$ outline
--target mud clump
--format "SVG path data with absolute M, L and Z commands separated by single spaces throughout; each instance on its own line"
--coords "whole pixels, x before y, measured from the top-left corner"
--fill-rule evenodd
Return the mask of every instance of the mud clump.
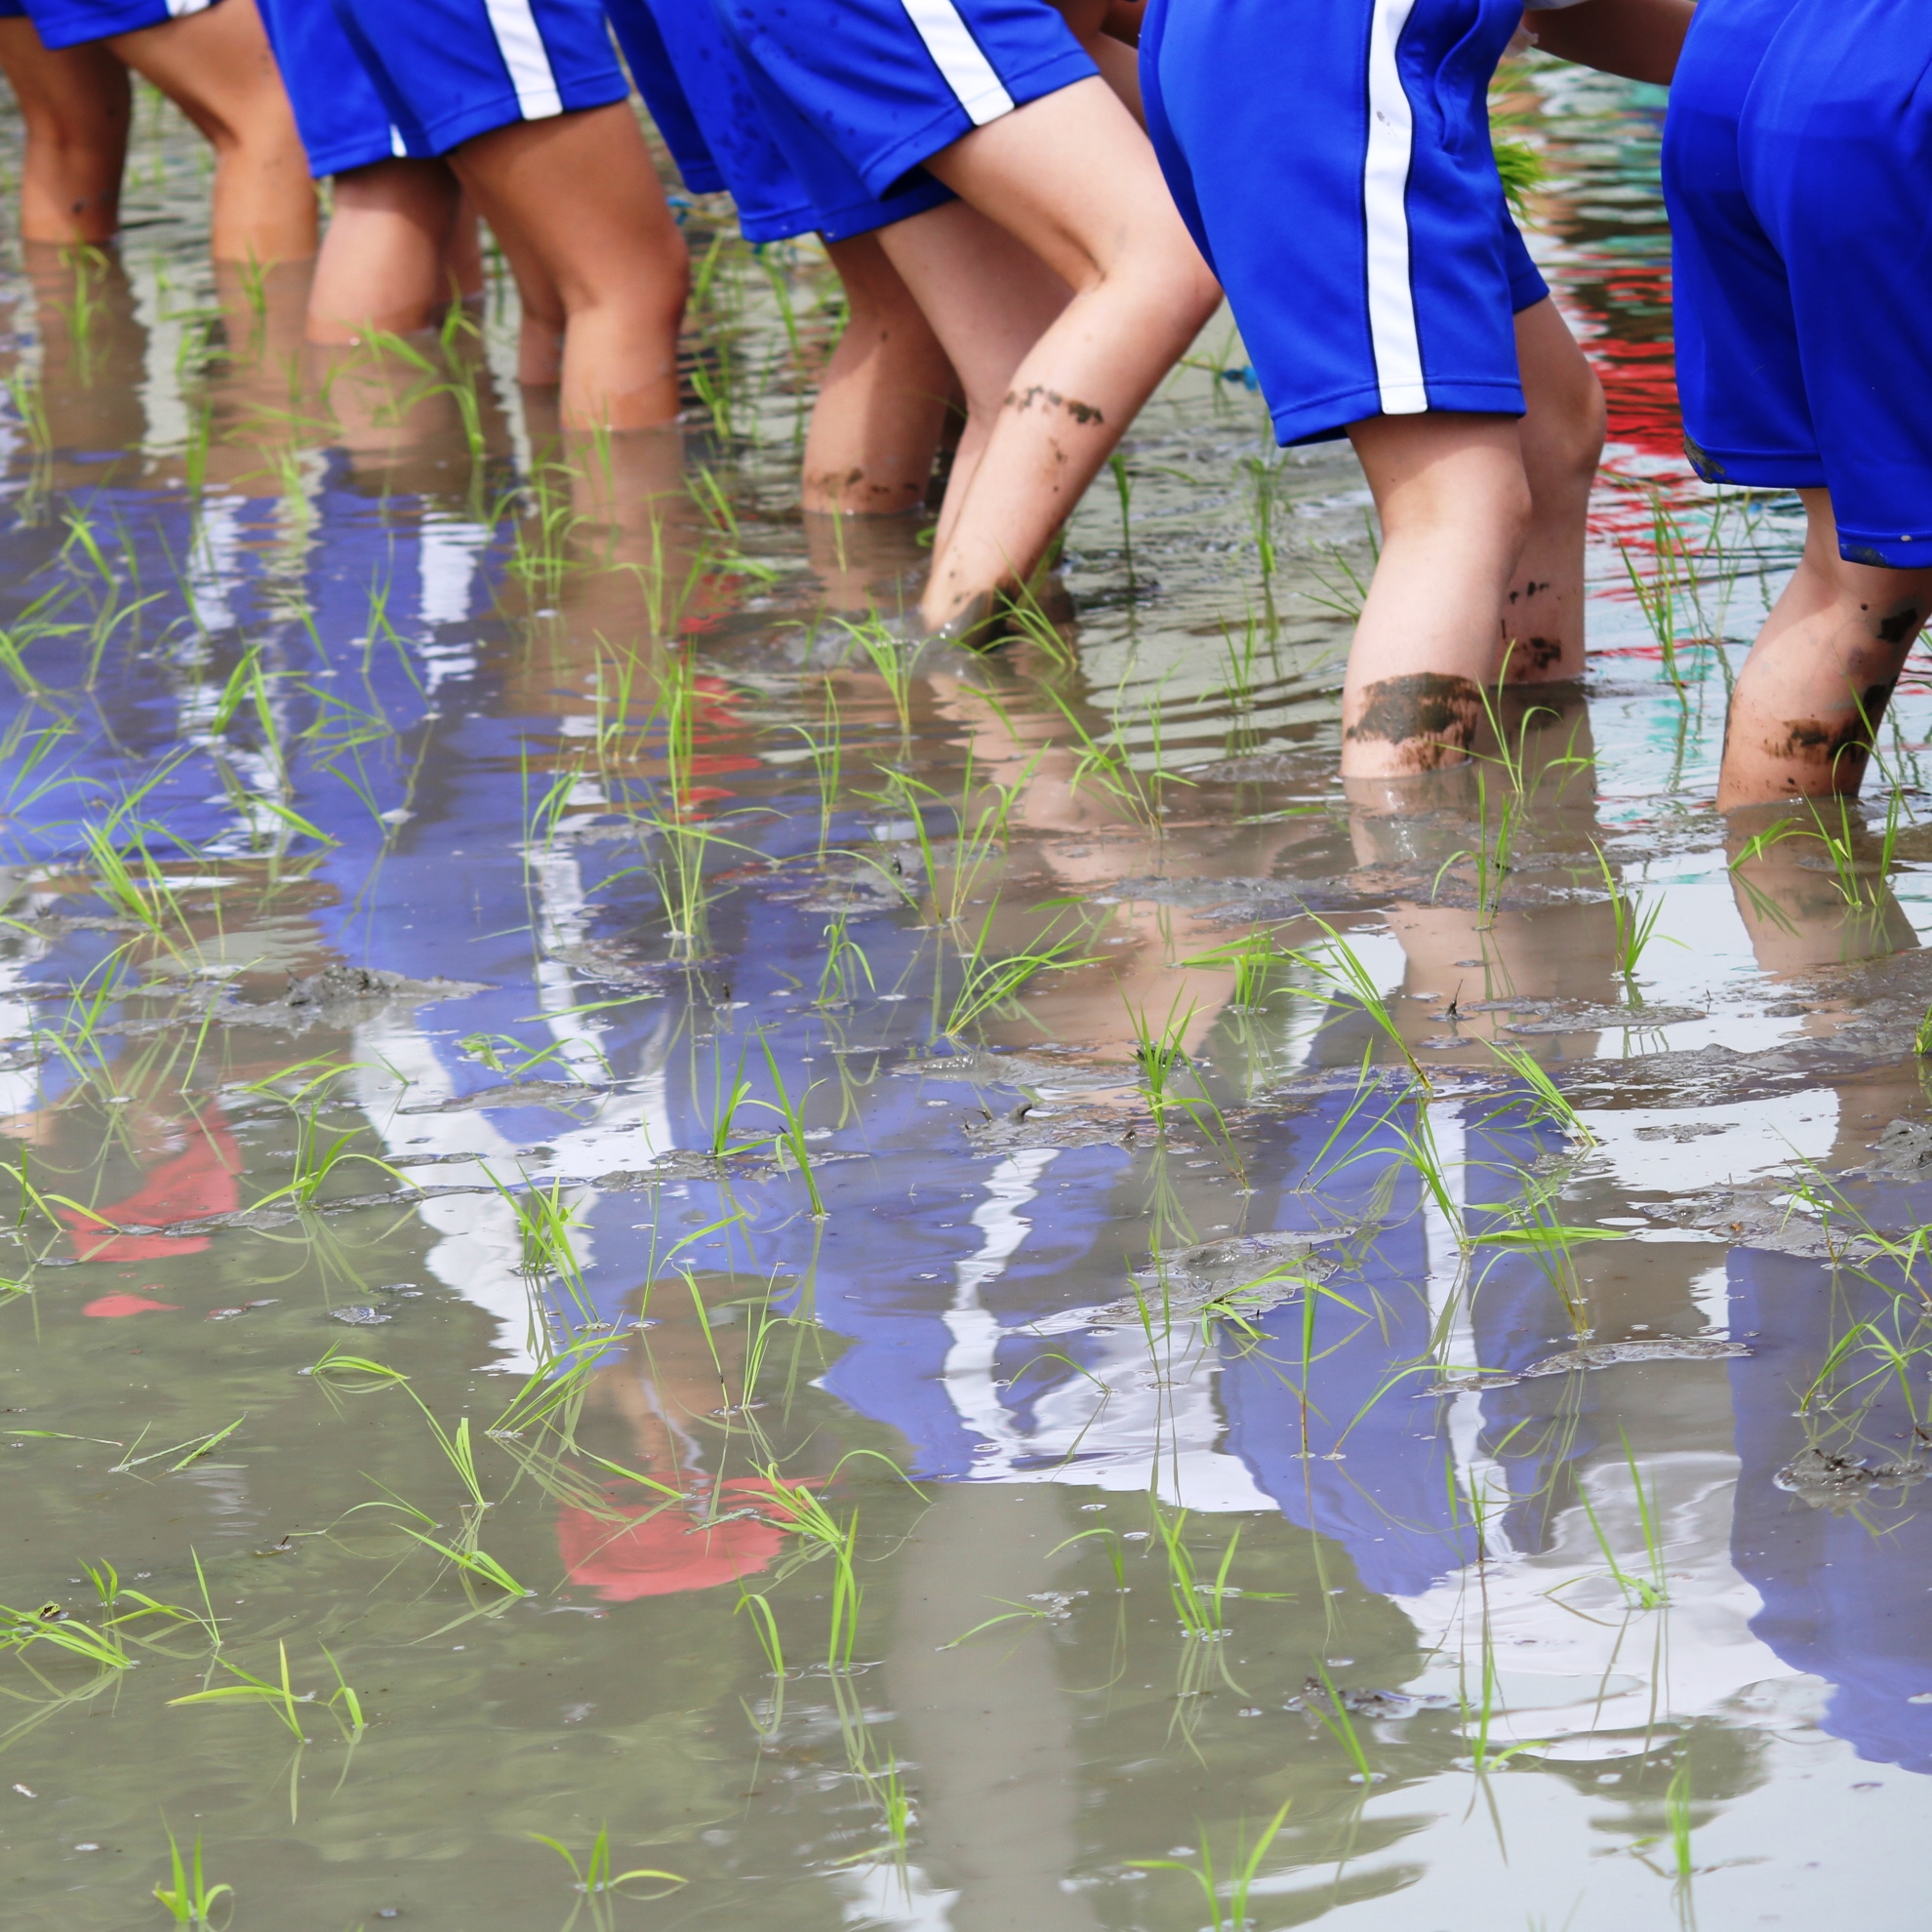
M 1595 1370 L 1631 1362 L 1701 1361 L 1748 1357 L 1753 1352 L 1743 1343 L 1708 1337 L 1661 1338 L 1588 1345 L 1545 1358 L 1519 1371 L 1478 1372 L 1445 1377 L 1423 1392 L 1431 1395 L 1514 1386 L 1526 1381 Z
M 1776 1488 L 1800 1497 L 1809 1507 L 1842 1514 L 1857 1507 L 1872 1489 L 1896 1487 L 1903 1490 L 1927 1475 L 1927 1465 L 1916 1460 L 1875 1465 L 1813 1446 L 1803 1449 L 1772 1477 Z

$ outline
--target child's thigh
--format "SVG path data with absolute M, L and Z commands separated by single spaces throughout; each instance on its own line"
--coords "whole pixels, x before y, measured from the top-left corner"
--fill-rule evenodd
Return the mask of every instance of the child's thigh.
M 1404 13 L 1370 0 L 1155 0 L 1142 38 L 1142 65 L 1149 127 L 1179 199 L 1226 288 L 1283 442 L 1313 439 L 1374 415 L 1429 412 L 1521 413 L 1511 317 L 1527 292 L 1488 138 L 1485 89 L 1520 12 L 1507 0 L 1418 0 Z
M 1928 41 L 1923 0 L 1800 0 L 1764 62 L 1745 116 L 1742 144 L 1747 188 L 1785 264 L 1804 381 L 1825 481 L 1831 489 L 1843 555 L 1856 561 L 1905 570 L 1932 565 L 1932 102 L 1923 86 Z

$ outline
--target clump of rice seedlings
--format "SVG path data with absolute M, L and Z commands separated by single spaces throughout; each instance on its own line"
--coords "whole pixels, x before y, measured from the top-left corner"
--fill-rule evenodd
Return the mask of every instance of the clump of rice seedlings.
M 1889 877 L 1895 862 L 1895 849 L 1903 825 L 1903 792 L 1894 786 L 1888 794 L 1886 818 L 1877 852 L 1868 865 L 1857 856 L 1857 832 L 1850 800 L 1839 794 L 1832 799 L 1836 823 L 1829 825 L 1816 798 L 1807 801 L 1818 840 L 1825 846 L 1835 887 L 1849 910 L 1868 915 L 1881 911 L 1889 898 Z
M 1203 1828 L 1197 1861 L 1190 1862 L 1169 1857 L 1135 1860 L 1128 1866 L 1129 1871 L 1171 1871 L 1185 1873 L 1194 1881 L 1211 1915 L 1206 1932 L 1243 1932 L 1252 1923 L 1248 1909 L 1250 1894 L 1262 1863 L 1283 1828 L 1293 1799 L 1284 1802 L 1250 1847 L 1237 1840 L 1234 1856 L 1237 1861 L 1226 1882 L 1217 1875 L 1211 1843 Z
M 1527 1049 L 1486 1042 L 1494 1058 L 1512 1072 L 1530 1090 L 1531 1106 L 1528 1117 L 1530 1122 L 1549 1121 L 1583 1147 L 1594 1147 L 1597 1140 L 1547 1070 Z
M 819 1083 L 813 1082 L 798 1102 L 792 1099 L 767 1036 L 760 1032 L 759 1041 L 773 1083 L 776 1099 L 748 1103 L 779 1114 L 783 1124 L 770 1142 L 775 1153 L 788 1154 L 805 1182 L 813 1215 L 823 1218 L 826 1213 L 810 1158 L 803 1106 Z
M 821 1005 L 850 1003 L 861 978 L 867 989 L 875 989 L 875 981 L 865 949 L 848 933 L 846 914 L 837 913 L 823 930 L 826 949 L 816 1001 Z
M 1000 901 L 995 893 L 970 947 L 959 955 L 965 970 L 940 1031 L 950 1038 L 964 1038 L 988 1014 L 1011 1006 L 1022 987 L 1038 973 L 1049 970 L 1067 970 L 1099 962 L 1081 950 L 1087 939 L 1084 923 L 1072 935 L 1060 933 L 1057 920 L 1025 951 L 998 957 L 988 956 L 992 926 Z
M 1076 735 L 1076 756 L 1068 781 L 1071 789 L 1094 788 L 1111 801 L 1124 817 L 1142 825 L 1157 838 L 1164 837 L 1165 825 L 1156 786 L 1150 786 L 1136 771 L 1126 751 L 1118 719 L 1105 739 L 1096 739 L 1058 691 L 1049 689 L 1047 693 Z
M 767 1596 L 761 1593 L 745 1590 L 741 1583 L 740 1597 L 733 1616 L 748 1612 L 756 1640 L 769 1668 L 769 1674 L 774 1686 L 767 1716 L 762 1723 L 745 1705 L 747 1718 L 762 1741 L 769 1742 L 777 1736 L 783 1723 L 787 1673 L 783 1643 L 775 1613 Z
M 1283 957 L 1300 965 L 1316 984 L 1297 990 L 1327 1005 L 1358 1007 L 1395 1050 L 1424 1093 L 1433 1093 L 1431 1082 L 1367 969 L 1340 932 L 1317 915 L 1311 915 L 1312 922 L 1325 936 L 1318 945 L 1291 949 Z
M 1653 941 L 1663 908 L 1663 899 L 1639 899 L 1630 894 L 1610 866 L 1600 844 L 1591 846 L 1604 884 L 1614 922 L 1612 968 L 1624 981 L 1632 1000 L 1636 1000 L 1635 980 L 1641 959 Z
M 550 1848 L 568 1865 L 574 1888 L 581 1896 L 561 1930 L 570 1932 L 586 1908 L 596 1932 L 606 1932 L 613 1925 L 612 1901 L 619 1897 L 661 1898 L 687 1882 L 682 1876 L 653 1867 L 615 1872 L 607 1825 L 601 1825 L 582 1866 L 576 1853 L 559 1839 L 533 1831 L 530 1838 Z M 649 1893 L 628 1893 L 623 1888 L 649 1883 L 661 1888 Z
M 235 1702 L 257 1704 L 268 1710 L 300 1744 L 307 1742 L 297 1707 L 313 1704 L 315 1693 L 294 1694 L 285 1643 L 278 1640 L 279 1674 L 275 1680 L 260 1677 L 224 1658 L 219 1661 L 221 1668 L 240 1679 L 239 1683 L 221 1685 L 168 1700 L 170 1708 L 191 1705 Z
M 1257 925 L 1239 942 L 1181 960 L 1182 967 L 1194 969 L 1231 970 L 1233 976 L 1232 1006 L 1245 1012 L 1260 1010 L 1268 997 L 1272 978 L 1283 957 L 1274 947 L 1278 927 Z
M 1324 546 L 1325 557 L 1320 565 L 1310 560 L 1306 564 L 1307 574 L 1322 586 L 1320 594 L 1306 590 L 1299 592 L 1307 601 L 1350 624 L 1358 623 L 1366 601 L 1369 578 L 1380 559 L 1380 543 L 1373 517 L 1365 511 L 1363 520 L 1370 564 L 1368 577 L 1361 572 L 1341 545 L 1331 542 Z
M 225 1882 L 208 1885 L 204 1873 L 201 1834 L 196 1835 L 189 1864 L 185 1868 L 179 1843 L 163 1818 L 171 1855 L 171 1881 L 154 1885 L 153 1897 L 167 1910 L 177 1926 L 210 1928 L 213 1910 L 221 1897 L 234 1898 L 233 1887 Z
M 1133 479 L 1124 457 L 1117 451 L 1108 459 L 1108 467 L 1113 478 L 1120 514 L 1122 554 L 1131 578 L 1133 571 L 1133 551 L 1131 518 Z

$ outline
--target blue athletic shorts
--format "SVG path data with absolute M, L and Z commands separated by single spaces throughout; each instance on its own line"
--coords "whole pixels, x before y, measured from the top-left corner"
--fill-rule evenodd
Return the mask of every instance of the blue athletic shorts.
M 689 188 L 697 192 L 729 191 L 735 202 L 742 231 L 750 242 L 769 242 L 817 231 L 832 242 L 878 228 L 949 196 L 945 189 L 885 204 L 860 187 L 833 207 L 820 208 L 766 124 L 764 108 L 740 48 L 706 0 L 607 0 L 608 10 L 635 82 Z
M 19 19 L 27 17 L 27 10 L 23 0 L 0 0 L 0 19 Z
M 27 0 L 27 4 L 11 12 L 24 11 L 32 20 L 43 45 L 52 50 L 81 45 L 165 23 L 170 20 L 206 10 L 216 0 Z
M 1702 0 L 1673 87 L 1664 144 L 1664 181 L 1673 236 L 1678 382 L 1689 456 L 1706 479 L 1746 485 L 1830 488 L 1845 558 L 1897 569 L 1932 566 L 1932 17 L 1925 0 Z
M 1486 93 L 1496 62 L 1522 17 L 1522 0 L 1150 0 L 1141 38 L 1141 73 L 1149 132 L 1184 218 L 1227 292 L 1281 444 L 1320 441 L 1373 416 L 1447 411 L 1523 413 L 1512 315 L 1549 295 L 1509 214 L 1490 143 Z
M 624 101 L 629 94 L 599 0 L 308 0 L 308 4 L 332 4 L 386 107 L 406 154 L 439 156 L 470 139 L 521 120 L 537 120 Z
M 841 0 L 810 10 L 790 0 L 711 0 L 744 54 L 769 128 L 815 204 L 823 211 L 848 211 L 871 203 L 897 221 L 949 197 L 920 164 L 973 130 L 1026 102 L 1097 73 L 1093 63 L 1048 0 Z
M 387 108 L 328 0 L 257 0 L 286 88 L 313 176 L 317 179 L 394 157 L 401 145 Z

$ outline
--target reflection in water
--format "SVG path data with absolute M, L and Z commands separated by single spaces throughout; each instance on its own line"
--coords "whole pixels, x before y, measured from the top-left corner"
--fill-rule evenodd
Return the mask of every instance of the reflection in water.
M 1717 708 L 1667 680 L 1616 543 L 1653 582 L 1673 540 L 1630 488 L 1600 497 L 1592 682 L 1508 695 L 1470 767 L 1397 785 L 1334 785 L 1334 665 L 1363 499 L 1343 452 L 1271 453 L 1219 334 L 1142 422 L 1119 490 L 1074 520 L 1048 622 L 999 656 L 866 650 L 864 618 L 917 586 L 924 521 L 795 516 L 801 391 L 776 287 L 822 336 L 828 271 L 805 254 L 714 262 L 704 378 L 724 424 L 579 441 L 519 387 L 506 302 L 382 352 L 304 345 L 300 276 L 221 277 L 137 227 L 123 254 L 29 256 L 5 290 L 22 405 L 8 453 L 6 913 L 0 1110 L 11 1230 L 18 1598 L 82 1610 L 82 1559 L 221 1622 L 224 1650 L 18 1683 L 21 1783 L 62 1794 L 58 1832 L 18 1836 L 23 1889 L 78 1926 L 124 1924 L 129 1891 L 73 1872 L 77 1841 L 151 1850 L 154 1761 L 244 1897 L 313 1897 L 319 1924 L 406 1910 L 540 1925 L 576 1904 L 530 1855 L 530 1831 L 688 1878 L 676 1908 L 785 1926 L 1197 1927 L 1188 1878 L 1137 1861 L 1229 1855 L 1291 1799 L 1253 1898 L 1256 1922 L 1456 1923 L 1465 1904 L 1579 1926 L 1648 1921 L 1670 1889 L 1651 1870 L 1687 1779 L 1700 1911 L 1743 1922 L 1858 1885 L 1872 1924 L 1898 1923 L 1916 1875 L 1868 1823 L 1932 1764 L 1921 1532 L 1923 1195 L 1915 826 L 1705 812 Z M 1659 482 L 1671 516 L 1710 515 L 1669 467 L 1648 105 L 1535 66 L 1554 165 L 1539 243 L 1609 366 L 1621 475 Z M 292 1766 L 260 1710 L 171 1705 L 227 1665 L 272 1674 L 285 1645 L 308 1741 Z M 1776 576 L 1784 512 L 1771 506 L 1731 578 Z M 374 1722 L 334 1726 L 332 1659 Z

